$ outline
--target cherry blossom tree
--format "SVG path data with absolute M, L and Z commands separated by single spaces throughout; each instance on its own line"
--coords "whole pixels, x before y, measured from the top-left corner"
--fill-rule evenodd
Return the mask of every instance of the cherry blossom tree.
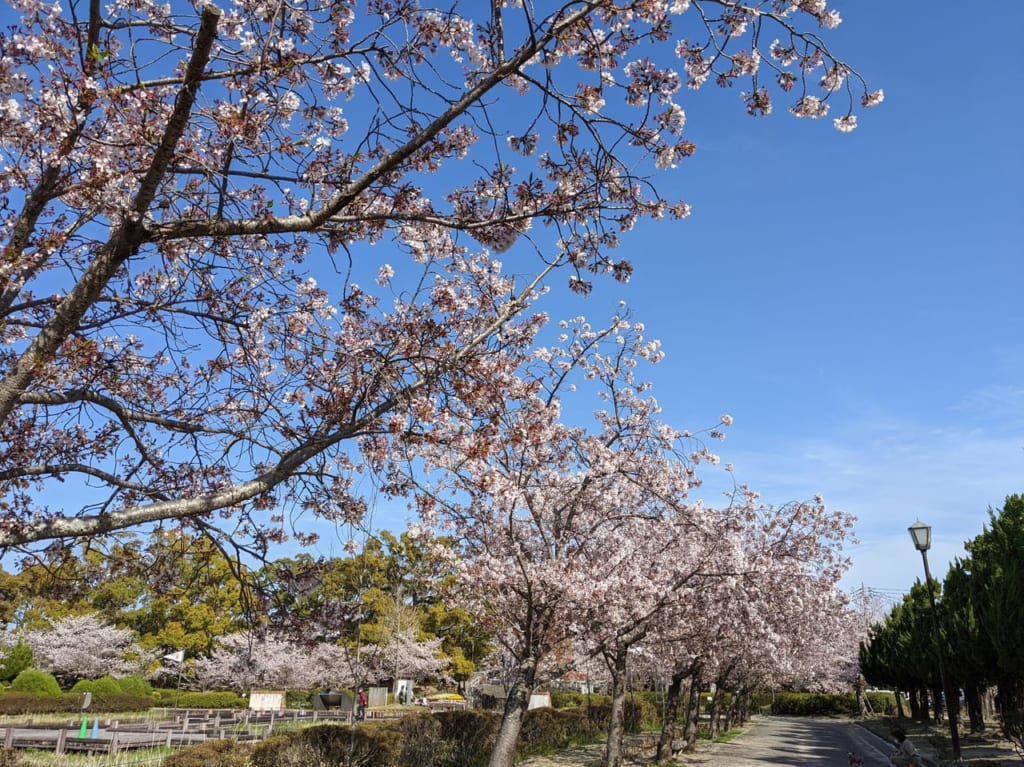
M 437 676 L 448 663 L 441 651 L 442 638 L 419 639 L 414 629 L 405 629 L 390 634 L 383 643 L 364 648 L 365 664 L 377 678 L 409 679 L 418 680 Z
M 741 488 L 736 501 L 718 510 L 685 503 L 683 491 L 655 493 L 656 504 L 646 503 L 647 515 L 633 523 L 638 528 L 614 544 L 614 555 L 605 557 L 619 581 L 590 606 L 592 617 L 587 635 L 609 664 L 612 677 L 612 715 L 605 764 L 612 767 L 622 764 L 621 744 L 628 661 L 648 638 L 654 638 L 662 651 L 677 653 L 674 691 L 686 676 L 691 677 L 691 703 L 703 682 L 714 682 L 719 695 L 712 705 L 721 707 L 721 691 L 757 657 L 763 664 L 760 682 L 822 688 L 836 684 L 842 668 L 848 685 L 856 675 L 856 643 L 840 641 L 849 638 L 847 601 L 835 584 L 847 565 L 841 551 L 853 519 L 843 512 L 827 510 L 822 501 L 773 507 L 757 503 L 757 495 Z M 662 466 L 645 480 L 645 489 L 667 487 L 668 467 Z M 671 743 L 671 731 L 663 732 L 663 746 Z M 669 507 L 656 515 L 658 506 Z
M 144 673 L 153 656 L 138 647 L 132 630 L 115 628 L 95 615 L 83 615 L 63 618 L 53 622 L 49 628 L 26 631 L 20 638 L 31 648 L 35 666 L 52 674 L 66 683 L 81 679 L 94 679 L 105 675 L 124 676 L 136 673 Z
M 790 686 L 805 689 L 848 689 L 856 677 L 857 621 L 837 583 L 848 563 L 842 551 L 853 526 L 853 518 L 844 512 L 827 509 L 822 500 L 774 506 L 761 503 L 757 494 L 741 486 L 734 497 L 729 532 L 733 542 L 719 568 L 725 577 L 704 581 L 701 588 L 690 592 L 672 617 L 660 623 L 651 638 L 654 652 L 672 658 L 666 720 L 659 745 L 659 757 L 664 758 L 675 735 L 673 724 L 684 680 L 690 680 L 691 702 L 704 686 L 713 683 L 716 691 L 712 699 L 712 728 L 718 725 L 724 691 L 732 691 L 734 704 L 752 690 L 769 686 Z M 683 738 L 692 747 L 697 731 L 689 726 Z
M 660 360 L 659 344 L 645 339 L 642 326 L 623 315 L 597 330 L 583 320 L 565 323 L 558 343 L 537 350 L 533 363 L 517 374 L 491 383 L 504 398 L 485 397 L 437 428 L 407 456 L 435 483 L 419 486 L 415 495 L 424 524 L 423 535 L 438 527 L 460 545 L 460 578 L 452 597 L 494 631 L 503 659 L 508 692 L 501 728 L 491 760 L 492 767 L 509 766 L 531 692 L 543 681 L 560 676 L 586 655 L 612 654 L 619 714 L 622 709 L 620 659 L 662 608 L 699 575 L 723 531 L 715 514 L 685 503 L 689 488 L 697 484 L 696 466 L 716 458 L 703 444 L 657 421 L 658 406 L 635 371 L 640 362 Z M 592 429 L 563 422 L 563 398 L 578 389 L 597 393 L 601 404 Z M 621 739 L 621 726 L 609 737 L 610 749 Z
M 684 96 L 708 83 L 746 83 L 740 108 L 765 116 L 781 92 L 795 115 L 819 118 L 832 108 L 837 129 L 855 128 L 854 102 L 869 106 L 882 100 L 821 39 L 840 19 L 824 0 L 587 0 L 548 3 L 518 2 L 421 7 L 415 2 L 302 2 L 179 3 L 7 0 L 20 18 L 0 36 L 0 392 L 0 548 L 184 520 L 258 554 L 288 534 L 305 543 L 316 536 L 314 520 L 358 522 L 366 509 L 358 478 L 382 463 L 395 444 L 468 392 L 481 390 L 496 366 L 519 364 L 545 317 L 533 307 L 545 288 L 564 285 L 584 294 L 598 275 L 627 280 L 633 266 L 612 252 L 639 219 L 683 218 L 690 208 L 660 195 L 654 181 L 696 150 L 684 134 Z M 494 257 L 515 247 L 512 266 Z
M 320 686 L 330 688 L 354 686 L 364 675 L 365 671 L 347 649 L 331 643 L 318 643 L 300 644 L 286 637 L 258 636 L 251 633 L 236 633 L 223 638 L 210 657 L 198 658 L 190 665 L 196 684 L 203 688 L 232 689 L 244 693 L 254 688 L 267 687 L 290 689 L 308 689 Z

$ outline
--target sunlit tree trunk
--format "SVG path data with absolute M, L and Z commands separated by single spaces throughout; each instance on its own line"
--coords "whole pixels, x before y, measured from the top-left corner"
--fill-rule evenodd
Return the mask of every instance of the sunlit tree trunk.
M 622 742 L 625 726 L 626 669 L 627 651 L 625 647 L 619 647 L 608 659 L 612 680 L 611 709 L 609 729 L 606 746 L 605 767 L 622 767 Z
M 672 745 L 676 732 L 675 724 L 678 714 L 682 684 L 690 670 L 677 670 L 673 673 L 669 687 L 666 694 L 664 717 L 662 730 L 657 747 L 655 758 L 656 763 L 670 759 Z
M 533 688 L 534 674 L 531 669 L 530 673 L 518 675 L 507 695 L 500 727 L 489 763 L 489 767 L 513 767 L 518 740 L 526 710 L 528 709 L 530 697 Z
M 740 700 L 740 696 L 738 692 L 734 690 L 731 695 L 730 701 L 726 711 L 724 726 L 724 730 L 728 731 L 732 729 L 734 724 L 737 720 Z
M 709 738 L 714 739 L 720 735 L 721 729 L 721 716 L 725 690 L 723 685 L 720 682 L 716 687 L 712 697 L 711 704 L 709 708 Z

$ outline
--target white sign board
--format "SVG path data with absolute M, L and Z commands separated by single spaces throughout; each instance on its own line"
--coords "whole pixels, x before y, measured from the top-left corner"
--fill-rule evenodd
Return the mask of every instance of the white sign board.
M 284 691 L 254 691 L 250 692 L 249 701 L 249 709 L 255 711 L 280 711 L 285 709 L 286 695 Z
M 532 693 L 528 705 L 528 709 L 543 708 L 548 708 L 552 707 L 551 697 L 549 692 L 544 692 L 542 693 Z

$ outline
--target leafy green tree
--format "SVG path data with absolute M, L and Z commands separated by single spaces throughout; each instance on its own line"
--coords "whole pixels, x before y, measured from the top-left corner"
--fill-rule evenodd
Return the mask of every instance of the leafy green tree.
M 894 605 L 884 624 L 874 626 L 868 642 L 861 650 L 861 671 L 869 683 L 877 685 L 889 685 L 910 694 L 911 717 L 924 719 L 927 715 L 926 702 L 920 693 L 940 688 L 934 641 L 934 633 L 930 612 L 930 604 L 925 586 L 918 581 L 898 605 Z
M 1002 510 L 989 510 L 990 523 L 981 534 L 966 544 L 971 563 L 971 597 L 979 624 L 992 649 L 998 689 L 998 705 L 1003 712 L 1024 710 L 1024 567 L 1021 562 L 1024 549 L 1024 496 L 1012 495 L 1007 497 Z
M 444 594 L 453 572 L 450 558 L 437 548 L 449 545 L 448 541 L 434 541 L 430 547 L 412 536 L 384 531 L 367 540 L 361 552 L 345 558 L 315 559 L 306 554 L 274 561 L 260 569 L 259 582 L 268 622 L 274 628 L 305 633 L 306 639 L 312 636 L 338 642 L 357 652 L 367 645 L 383 645 L 396 636 L 412 632 L 419 641 L 441 640 L 441 648 L 448 661 L 447 675 L 464 680 L 475 670 L 475 663 L 489 652 L 488 637 L 468 614 L 445 604 Z
M 182 533 L 181 529 L 159 529 L 147 538 L 123 535 L 115 539 L 93 539 L 80 546 L 57 547 L 37 555 L 33 563 L 5 579 L 5 591 L 13 612 L 12 625 L 25 630 L 46 628 L 52 620 L 98 613 L 109 625 L 134 630 L 143 649 L 181 648 L 191 655 L 208 654 L 218 637 L 229 634 L 260 618 L 258 606 L 251 598 L 251 573 L 207 536 Z
M 0 661 L 0 681 L 9 683 L 23 671 L 31 667 L 33 662 L 33 654 L 30 646 L 20 641 L 6 650 Z
M 949 652 L 946 658 L 946 666 L 955 686 L 961 687 L 964 691 L 971 732 L 982 732 L 985 727 L 982 704 L 982 692 L 993 680 L 993 670 L 996 666 L 994 650 L 978 618 L 978 611 L 972 596 L 972 578 L 970 558 L 956 560 L 950 567 L 943 584 L 942 616 L 944 632 L 949 642 Z

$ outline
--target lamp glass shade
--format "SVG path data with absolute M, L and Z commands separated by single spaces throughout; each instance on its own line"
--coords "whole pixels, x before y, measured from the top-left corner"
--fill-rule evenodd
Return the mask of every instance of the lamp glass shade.
M 908 529 L 914 543 L 915 548 L 920 551 L 926 551 L 930 549 L 931 539 L 931 527 L 919 521 L 918 521 Z

